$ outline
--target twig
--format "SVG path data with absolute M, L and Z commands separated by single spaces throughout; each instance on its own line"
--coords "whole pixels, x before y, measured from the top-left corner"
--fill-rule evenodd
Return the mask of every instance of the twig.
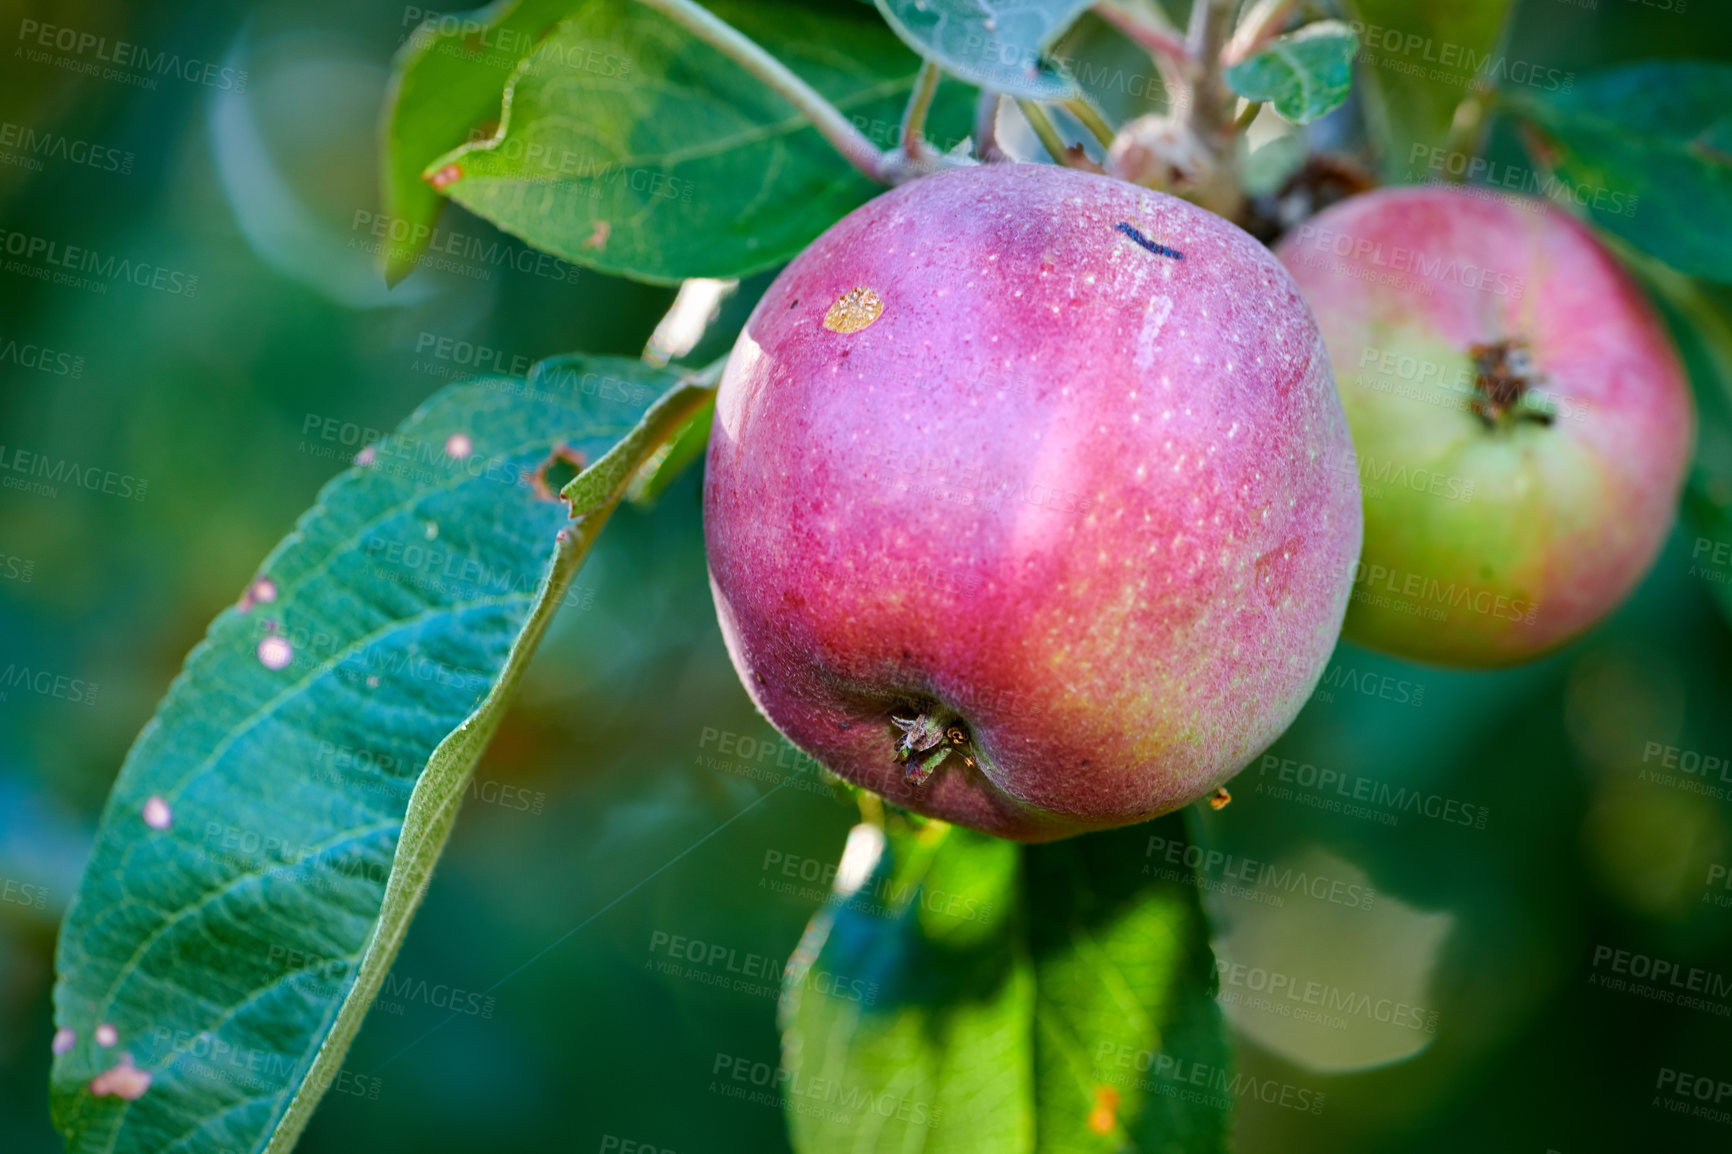
M 1096 137 L 1104 147 L 1110 148 L 1115 138 L 1114 131 L 1097 110 L 1084 98 L 1078 97 L 1064 100 L 1062 106 Z
M 692 0 L 636 0 L 667 17 L 747 70 L 798 109 L 849 163 L 872 180 L 889 183 L 895 168 L 885 162 L 885 155 L 828 100 L 760 46 Z
M 1195 0 L 1190 27 L 1187 36 L 1187 47 L 1197 64 L 1194 105 L 1191 110 L 1192 125 L 1213 150 L 1230 121 L 1231 93 L 1225 81 L 1222 58 L 1235 0 Z
M 1245 14 L 1225 49 L 1224 63 L 1230 67 L 1247 59 L 1279 34 L 1298 0 L 1258 0 Z
M 1248 101 L 1246 107 L 1233 122 L 1233 132 L 1235 136 L 1242 134 L 1255 121 L 1263 106 L 1263 101 Z
M 905 157 L 912 164 L 918 164 L 927 159 L 931 152 L 922 135 L 927 115 L 941 76 L 940 67 L 933 60 L 925 60 L 922 65 L 904 113 L 902 125 L 902 146 Z

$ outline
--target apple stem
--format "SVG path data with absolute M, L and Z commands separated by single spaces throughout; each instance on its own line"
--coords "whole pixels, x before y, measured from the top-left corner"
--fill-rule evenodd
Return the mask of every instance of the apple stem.
M 1018 98 L 1016 103 L 1050 157 L 1057 163 L 1064 164 L 1067 149 L 1050 120 L 1039 106 L 1030 100 Z
M 1456 107 L 1445 146 L 1451 155 L 1477 156 L 1481 149 L 1495 91 L 1483 82 L 1477 82 L 1472 90 Z M 1446 167 L 1446 178 L 1455 182 L 1465 182 L 1467 166 L 1463 165 L 1459 173 L 1455 172 L 1452 164 Z
M 919 164 L 929 160 L 932 150 L 925 142 L 922 135 L 927 115 L 940 79 L 940 68 L 933 60 L 925 60 L 922 65 L 906 107 L 902 123 L 901 140 L 904 155 L 911 164 Z
M 1083 96 L 1062 101 L 1062 106 L 1095 136 L 1096 140 L 1105 147 L 1110 148 L 1115 136 L 1114 131 L 1099 112 Z
M 1057 164 L 1087 171 L 1102 172 L 1102 168 L 1084 155 L 1081 149 L 1066 145 L 1042 107 L 1034 101 L 1026 99 L 1017 99 L 1016 103 L 1045 149 Z

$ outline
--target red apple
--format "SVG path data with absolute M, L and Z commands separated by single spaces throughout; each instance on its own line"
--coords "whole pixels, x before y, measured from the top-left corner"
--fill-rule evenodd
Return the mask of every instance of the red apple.
M 1000 165 L 941 172 L 890 191 L 838 222 L 780 274 L 747 321 L 720 386 L 705 483 L 706 544 L 719 619 L 732 659 L 758 706 L 790 740 L 842 776 L 915 811 L 1033 842 L 1144 820 L 1209 795 L 1283 731 L 1312 690 L 1337 637 L 1362 529 L 1347 432 L 1320 337 L 1290 278 L 1267 250 L 1230 223 L 1183 201 L 1112 179 L 1049 166 Z
M 1531 659 L 1570 641 L 1616 606 L 1649 568 L 1671 525 L 1692 444 L 1693 416 L 1687 385 L 1663 330 L 1636 284 L 1584 226 L 1542 202 L 1442 187 L 1377 191 L 1339 204 L 1291 232 L 1276 249 L 1314 311 L 1325 337 L 1355 441 L 1365 504 L 1365 544 L 1344 632 L 1349 639 L 1410 658 L 1463 666 L 1500 666 Z

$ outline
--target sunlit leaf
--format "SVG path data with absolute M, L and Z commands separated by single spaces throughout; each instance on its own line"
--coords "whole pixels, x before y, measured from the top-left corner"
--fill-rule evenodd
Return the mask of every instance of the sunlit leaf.
M 794 107 L 748 72 L 650 8 L 627 0 L 592 0 L 575 11 L 525 62 L 512 84 L 507 112 L 498 136 L 456 149 L 429 165 L 428 175 L 447 195 L 533 245 L 580 265 L 663 284 L 691 277 L 735 278 L 788 261 L 835 220 L 884 189 L 852 168 Z M 880 147 L 892 146 L 920 63 L 870 11 L 820 10 L 786 0 L 725 0 L 708 6 L 811 83 Z M 964 87 L 942 84 L 927 136 L 942 149 L 967 138 L 972 102 Z
M 837 894 L 811 924 L 785 981 L 783 1102 L 795 1144 L 802 1153 L 915 1148 L 931 1152 L 1118 1151 L 1208 1154 L 1226 1150 L 1233 1076 L 1220 1014 L 1213 1000 L 1214 968 L 1195 888 L 1149 874 L 1147 842 L 1153 832 L 1182 837 L 1178 816 L 1157 823 L 1028 848 L 939 823 L 910 831 L 896 822 L 877 870 L 857 892 Z

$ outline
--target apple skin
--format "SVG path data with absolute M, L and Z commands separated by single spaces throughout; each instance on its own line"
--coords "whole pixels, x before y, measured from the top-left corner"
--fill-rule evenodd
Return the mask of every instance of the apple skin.
M 1693 441 L 1693 405 L 1677 357 L 1640 289 L 1584 226 L 1541 201 L 1439 187 L 1374 191 L 1336 205 L 1288 234 L 1275 250 L 1296 278 L 1324 333 L 1355 442 L 1365 499 L 1365 545 L 1343 635 L 1354 641 L 1407 658 L 1463 667 L 1497 667 L 1535 659 L 1578 636 L 1622 601 L 1651 565 L 1672 524 Z M 1469 401 L 1484 366 L 1469 350 L 1512 340 L 1525 341 L 1534 396 L 1551 401 L 1553 420 L 1505 419 L 1487 423 Z
M 831 227 L 777 277 L 749 318 L 720 383 L 705 480 L 705 530 L 712 586 L 726 646 L 754 702 L 786 737 L 842 777 L 909 809 L 1017 840 L 1038 841 L 1146 820 L 1210 794 L 1282 733 L 1313 689 L 1337 638 L 1362 531 L 1356 478 L 1338 465 L 1351 446 L 1320 336 L 1291 280 L 1269 251 L 1230 223 L 1180 200 L 1111 179 L 1047 165 L 992 165 L 928 175 L 878 197 Z M 912 704 L 958 720 L 971 736 L 976 765 L 953 756 L 920 786 L 907 779 L 891 717 Z M 860 286 L 877 294 L 883 313 L 856 332 L 826 328 L 832 305 Z M 1120 224 L 1183 258 L 1144 248 Z

